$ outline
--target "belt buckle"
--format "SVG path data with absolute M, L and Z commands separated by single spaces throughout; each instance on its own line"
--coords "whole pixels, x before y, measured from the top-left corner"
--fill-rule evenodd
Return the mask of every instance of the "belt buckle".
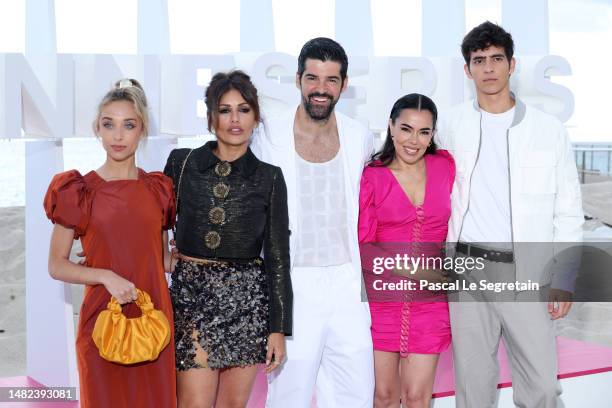
M 495 250 L 491 249 L 492 250 L 484 250 L 485 258 L 489 258 L 487 259 L 492 262 L 506 263 L 510 263 L 514 261 L 514 255 L 512 251 Z
M 501 252 L 493 249 L 481 248 L 481 250 L 483 254 L 483 258 L 491 262 L 499 262 L 499 258 L 501 254 Z

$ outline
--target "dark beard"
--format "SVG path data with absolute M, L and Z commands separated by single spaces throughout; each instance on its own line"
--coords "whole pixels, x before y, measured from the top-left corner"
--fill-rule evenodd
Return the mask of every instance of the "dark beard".
M 306 112 L 311 119 L 315 121 L 327 121 L 333 112 L 333 111 L 338 100 L 334 100 L 330 95 L 313 93 L 306 97 L 302 94 L 302 103 L 304 107 Z M 328 107 L 322 106 L 314 105 L 309 102 L 311 97 L 316 97 L 318 96 L 324 96 L 329 98 L 331 102 Z

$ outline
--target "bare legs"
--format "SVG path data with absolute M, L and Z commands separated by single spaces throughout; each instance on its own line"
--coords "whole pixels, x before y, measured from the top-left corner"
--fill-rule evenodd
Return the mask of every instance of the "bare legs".
M 215 408 L 243 408 L 247 404 L 257 372 L 257 365 L 250 365 L 245 367 L 237 367 L 218 370 L 207 368 L 196 368 L 185 371 L 178 372 L 177 379 L 178 408 L 211 408 L 214 404 Z M 193 341 L 196 353 L 195 362 L 202 367 L 207 367 L 208 356 L 197 341 Z M 197 338 L 197 332 L 194 332 L 194 338 Z
M 217 408 L 244 408 L 248 401 L 257 371 L 257 365 L 218 370 L 212 370 L 208 368 L 192 369 L 178 373 L 177 389 L 178 393 L 178 408 L 211 408 L 213 404 Z
M 400 358 L 398 352 L 389 352 L 374 350 L 375 379 L 375 389 L 374 406 L 377 408 L 399 408 L 401 392 L 399 370 L 399 364 Z
M 404 408 L 429 408 L 439 354 L 410 354 L 405 358 L 400 358 L 399 353 L 379 351 L 374 351 L 376 381 L 375 390 L 375 408 L 400 408 L 400 399 Z
M 405 408 L 429 408 L 432 394 L 435 377 L 435 373 L 439 357 L 439 354 L 409 354 L 406 358 L 402 358 L 400 363 L 401 393 L 402 403 Z

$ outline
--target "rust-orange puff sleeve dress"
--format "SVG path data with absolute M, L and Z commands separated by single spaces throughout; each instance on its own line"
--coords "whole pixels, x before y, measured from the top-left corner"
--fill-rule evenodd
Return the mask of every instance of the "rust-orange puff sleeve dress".
M 138 179 L 105 181 L 94 170 L 83 176 L 74 170 L 58 174 L 52 180 L 44 200 L 44 207 L 48 217 L 52 222 L 74 230 L 75 239 L 80 238 L 86 255 L 86 266 L 109 269 L 128 280 L 149 294 L 156 308 L 164 312 L 173 328 L 173 314 L 163 266 L 162 231 L 172 228 L 175 218 L 175 204 L 171 179 L 159 172 L 147 173 L 139 169 Z M 103 285 L 87 285 L 80 313 L 76 345 L 80 384 L 81 407 L 176 407 L 176 397 L 174 353 L 174 338 L 155 361 L 127 366 L 109 362 L 101 358 L 91 336 L 97 316 L 105 308 L 110 299 L 110 294 Z M 123 306 L 123 312 L 129 317 L 139 316 L 140 312 L 135 303 Z

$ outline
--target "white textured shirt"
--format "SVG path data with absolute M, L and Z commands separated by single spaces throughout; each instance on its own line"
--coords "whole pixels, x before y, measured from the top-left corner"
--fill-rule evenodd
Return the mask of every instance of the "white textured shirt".
M 477 242 L 493 244 L 494 247 L 512 249 L 512 244 L 509 179 L 507 140 L 507 131 L 510 127 L 514 117 L 515 109 L 513 108 L 501 114 L 494 114 L 482 111 L 480 152 L 471 179 L 468 211 L 465 217 L 459 241 L 470 243 Z
M 298 212 L 297 247 L 294 256 L 294 266 L 325 266 L 340 265 L 351 261 L 348 246 L 347 206 L 344 179 L 344 166 L 342 160 L 342 156 L 339 151 L 334 158 L 327 162 L 321 163 L 315 163 L 307 161 L 295 153 L 297 174 Z

